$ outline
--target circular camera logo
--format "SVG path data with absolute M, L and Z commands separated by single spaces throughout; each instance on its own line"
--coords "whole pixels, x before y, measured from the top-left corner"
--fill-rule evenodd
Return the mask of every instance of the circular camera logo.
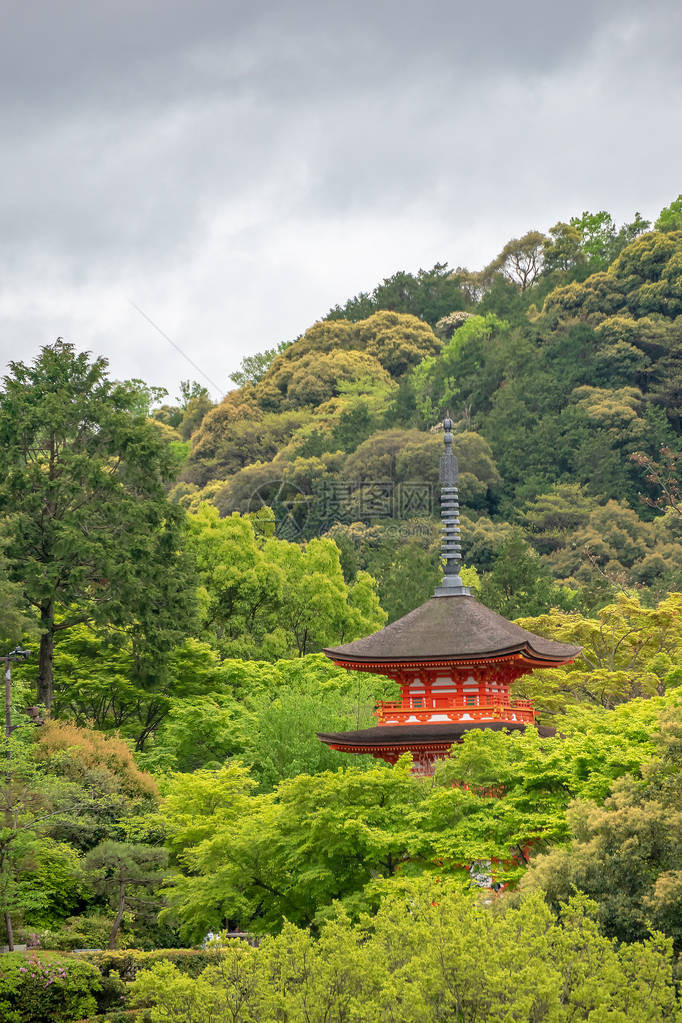
M 281 539 L 295 540 L 303 534 L 309 518 L 309 496 L 303 493 L 300 488 L 291 482 L 280 480 L 273 480 L 258 486 L 249 497 L 246 510 L 251 513 L 267 508 L 272 509 L 275 519 L 275 536 Z

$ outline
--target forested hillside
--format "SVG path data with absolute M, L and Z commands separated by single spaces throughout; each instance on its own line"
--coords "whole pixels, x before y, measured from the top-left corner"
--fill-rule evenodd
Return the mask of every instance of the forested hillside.
M 678 1019 L 677 965 L 682 945 L 682 511 L 678 476 L 682 406 L 682 195 L 651 226 L 638 216 L 618 228 L 607 213 L 586 214 L 510 241 L 485 269 L 401 271 L 333 309 L 298 337 L 244 358 L 227 396 L 215 406 L 202 386 L 185 380 L 175 401 L 141 381 L 113 382 L 104 361 L 59 338 L 28 364 L 12 362 L 0 392 L 0 653 L 12 653 L 0 793 L 0 910 L 5 943 L 35 948 L 0 956 L 0 1018 L 10 1021 L 105 1019 L 192 1021 L 314 1020 L 637 1021 Z M 514 687 L 558 733 L 473 731 L 426 780 L 410 773 L 409 756 L 393 767 L 363 756 L 343 756 L 317 741 L 316 732 L 369 727 L 376 700 L 396 696 L 389 679 L 335 668 L 319 651 L 371 633 L 426 601 L 440 578 L 438 476 L 445 413 L 452 416 L 459 469 L 465 580 L 483 603 L 534 632 L 584 648 L 574 665 L 524 675 Z M 493 861 L 498 893 L 476 887 L 471 870 Z M 251 934 L 251 941 L 207 943 L 209 931 Z
M 425 579 L 416 603 L 430 591 L 436 572 L 433 528 L 440 440 L 436 429 L 447 409 L 456 421 L 465 559 L 483 573 L 498 571 L 497 588 L 487 594 L 500 610 L 536 611 L 548 602 L 518 593 L 530 583 L 531 590 L 553 580 L 565 589 L 551 598 L 566 608 L 592 609 L 622 586 L 640 587 L 650 599 L 682 586 L 679 517 L 653 511 L 661 494 L 655 465 L 679 448 L 682 395 L 682 225 L 665 210 L 654 232 L 638 217 L 617 231 L 607 214 L 587 215 L 554 227 L 547 237 L 535 231 L 511 242 L 483 272 L 449 271 L 444 263 L 415 275 L 399 273 L 333 311 L 294 342 L 244 360 L 239 387 L 207 413 L 191 437 L 185 468 L 172 496 L 190 510 L 209 499 L 223 515 L 256 510 L 263 501 L 274 507 L 282 535 L 304 540 L 328 531 L 339 545 L 348 581 L 359 567 L 377 577 L 382 605 L 393 619 L 406 611 L 400 579 L 403 572 Z M 156 414 L 168 422 L 170 409 Z

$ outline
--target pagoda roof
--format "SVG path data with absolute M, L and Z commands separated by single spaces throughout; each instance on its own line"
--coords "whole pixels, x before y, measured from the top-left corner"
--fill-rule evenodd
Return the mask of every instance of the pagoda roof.
M 491 722 L 458 721 L 443 723 L 428 723 L 412 725 L 376 726 L 360 730 L 335 733 L 317 733 L 318 739 L 332 748 L 349 747 L 356 751 L 365 748 L 369 751 L 378 748 L 390 748 L 394 750 L 403 747 L 406 752 L 421 746 L 432 746 L 436 744 L 451 745 L 471 730 L 518 731 L 525 731 L 526 723 L 497 721 Z M 543 738 L 556 736 L 556 729 L 548 726 L 532 725 Z
M 507 620 L 469 595 L 458 594 L 450 596 L 435 596 L 411 612 L 374 634 L 337 647 L 324 649 L 324 653 L 335 662 L 350 666 L 396 666 L 418 663 L 471 662 L 516 656 L 534 667 L 550 666 L 571 662 L 581 651 L 581 647 L 551 640 L 534 634 Z

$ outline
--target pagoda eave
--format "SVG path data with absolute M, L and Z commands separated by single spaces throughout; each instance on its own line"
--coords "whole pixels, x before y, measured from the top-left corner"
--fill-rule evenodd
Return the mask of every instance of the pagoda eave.
M 557 730 L 548 726 L 529 725 L 525 722 L 497 721 L 480 722 L 468 721 L 424 724 L 416 727 L 407 725 L 383 726 L 376 726 L 355 731 L 336 733 L 317 733 L 318 739 L 330 747 L 345 752 L 367 753 L 389 750 L 403 752 L 408 752 L 416 747 L 424 746 L 432 748 L 436 746 L 446 750 L 470 731 L 483 730 L 504 731 L 508 732 L 524 731 L 527 726 L 534 727 L 542 737 L 553 737 Z
M 317 738 L 333 750 L 343 753 L 374 756 L 394 765 L 404 753 L 412 753 L 414 760 L 413 772 L 420 774 L 431 774 L 437 761 L 445 757 L 454 744 L 461 742 L 465 734 L 473 730 L 489 730 L 511 732 L 524 731 L 527 725 L 521 722 L 496 721 L 492 722 L 465 722 L 423 725 L 417 727 L 395 726 L 387 727 L 377 726 L 352 732 L 338 733 L 317 733 Z M 556 734 L 555 728 L 530 725 L 536 728 L 541 737 L 550 737 Z
M 490 663 L 511 658 L 521 658 L 528 668 L 556 666 L 572 662 L 580 653 L 580 646 L 550 640 L 524 629 L 488 608 L 471 595 L 453 595 L 432 598 L 411 612 L 372 635 L 343 645 L 324 649 L 324 653 L 334 662 L 358 670 L 373 671 L 392 667 L 424 665 L 431 666 L 460 666 Z
M 382 674 L 412 670 L 454 669 L 459 670 L 481 666 L 498 664 L 513 661 L 519 667 L 523 667 L 524 671 L 531 671 L 540 668 L 550 668 L 572 663 L 576 655 L 559 658 L 555 657 L 549 658 L 543 657 L 528 649 L 522 650 L 513 649 L 488 653 L 478 656 L 439 658 L 420 657 L 393 659 L 371 659 L 340 658 L 334 657 L 332 651 L 323 651 L 331 658 L 336 666 L 347 669 Z

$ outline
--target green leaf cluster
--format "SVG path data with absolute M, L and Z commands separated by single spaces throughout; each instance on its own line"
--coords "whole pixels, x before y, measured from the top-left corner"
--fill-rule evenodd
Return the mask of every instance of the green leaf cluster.
M 168 962 L 139 973 L 131 988 L 135 1005 L 152 1005 L 151 1019 L 193 1023 L 198 1019 L 250 1023 L 271 1018 L 296 1023 L 313 1020 L 427 1023 L 456 1019 L 461 1021 L 563 1023 L 580 1020 L 659 1021 L 674 1019 L 676 1008 L 670 945 L 657 933 L 642 943 L 621 946 L 600 934 L 589 900 L 574 896 L 556 919 L 538 897 L 526 897 L 518 907 L 497 908 L 441 885 L 412 883 L 387 898 L 374 918 L 365 918 L 356 926 L 340 911 L 322 927 L 319 940 L 288 922 L 279 935 L 254 948 L 238 940 L 225 943 L 220 961 L 193 980 Z

